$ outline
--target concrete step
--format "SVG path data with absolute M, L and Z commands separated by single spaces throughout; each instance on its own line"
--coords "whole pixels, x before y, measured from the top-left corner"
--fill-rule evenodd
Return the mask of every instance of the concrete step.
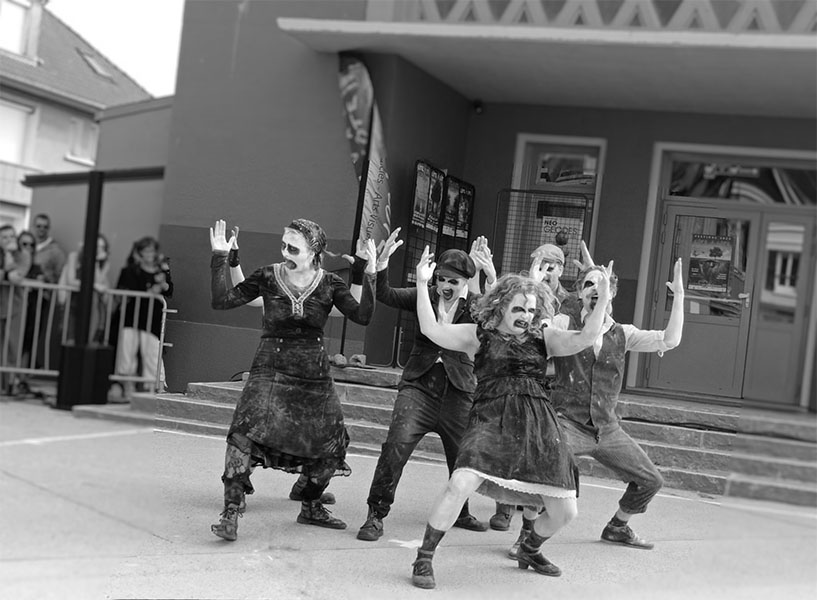
M 88 404 L 86 405 L 76 405 L 71 408 L 72 414 L 78 418 L 92 418 L 129 423 L 138 426 L 155 427 L 155 419 L 152 412 L 147 413 L 135 410 L 128 404 Z
M 804 506 L 817 507 L 817 485 L 810 483 L 804 483 L 785 481 L 774 479 L 736 474 L 732 474 L 728 478 L 724 495 L 728 496 L 779 502 Z
M 340 368 L 332 365 L 331 370 L 331 374 L 335 382 L 342 382 L 360 384 L 375 387 L 392 388 L 396 388 L 402 375 L 402 370 L 398 369 L 374 367 L 376 368 L 366 368 L 348 367 Z
M 726 487 L 727 473 L 715 471 L 704 471 L 683 469 L 679 467 L 657 466 L 664 479 L 666 487 L 695 491 L 706 494 L 717 495 L 723 494 Z M 579 470 L 582 475 L 621 481 L 611 470 L 589 457 L 585 456 L 576 457 Z
M 237 382 L 189 383 L 184 396 L 192 399 L 196 399 L 214 402 L 219 402 L 234 405 L 240 396 L 244 386 L 244 382 L 239 381 Z
M 174 419 L 207 422 L 219 425 L 229 426 L 232 420 L 235 405 L 222 402 L 214 402 L 197 398 L 188 398 L 182 395 L 172 395 L 161 394 L 156 401 L 156 416 L 168 419 Z

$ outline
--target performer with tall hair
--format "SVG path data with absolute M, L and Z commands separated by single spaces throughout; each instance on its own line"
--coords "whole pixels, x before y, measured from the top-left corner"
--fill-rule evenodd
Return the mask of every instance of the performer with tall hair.
M 432 563 L 435 550 L 446 531 L 451 528 L 465 499 L 475 490 L 505 504 L 526 506 L 525 515 L 535 520 L 533 530 L 523 544 L 517 560 L 520 569 L 531 568 L 542 575 L 559 576 L 562 571 L 540 552 L 541 545 L 572 520 L 577 512 L 577 471 L 562 430 L 547 397 L 543 377 L 548 356 L 567 356 L 588 347 L 599 333 L 609 298 L 608 271 L 602 270 L 598 285 L 598 302 L 581 331 L 565 331 L 541 327 L 543 320 L 553 314 L 552 291 L 544 284 L 522 275 L 505 275 L 475 303 L 474 323 L 444 323 L 435 318 L 428 292 L 428 283 L 436 267 L 427 247 L 417 267 L 417 314 L 423 334 L 442 347 L 462 352 L 474 359 L 477 386 L 468 426 L 463 436 L 455 468 L 444 491 L 432 509 L 422 543 L 413 566 L 412 583 L 420 588 L 432 588 L 436 585 Z

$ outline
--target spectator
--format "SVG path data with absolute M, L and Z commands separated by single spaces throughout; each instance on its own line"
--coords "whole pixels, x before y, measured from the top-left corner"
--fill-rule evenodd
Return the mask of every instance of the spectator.
M 106 319 L 107 300 L 105 293 L 109 287 L 109 244 L 105 235 L 99 234 L 97 242 L 94 281 L 94 292 L 88 340 L 94 342 L 103 342 Z M 81 271 L 83 258 L 82 249 L 71 252 L 68 256 L 59 281 L 60 285 L 73 289 L 71 290 L 58 290 L 58 300 L 60 305 L 64 306 L 70 294 L 69 309 L 69 317 L 67 341 L 71 342 L 75 341 L 75 328 L 77 320 L 78 296 L 75 292 L 79 291 L 82 276 Z
M 14 229 L 11 225 L 0 226 L 0 249 L 2 253 L 2 285 L 0 289 L 0 363 L 4 366 L 12 366 L 17 364 L 18 341 L 20 337 L 20 325 L 24 305 L 23 288 L 18 285 L 25 279 L 31 265 L 31 257 L 29 253 L 19 250 Z M 16 394 L 11 378 L 4 372 L 0 378 L 0 389 L 10 395 Z
M 160 340 L 162 324 L 163 308 L 160 302 L 144 298 L 128 298 L 125 304 L 125 309 L 123 328 L 119 337 L 116 364 L 116 373 L 120 375 L 133 376 L 137 374 L 138 359 L 141 358 L 141 377 L 150 382 L 148 389 L 153 392 L 158 368 L 159 390 L 164 389 L 166 380 L 162 361 Z M 117 284 L 117 289 L 121 289 L 160 294 L 167 298 L 172 297 L 173 287 L 168 261 L 160 252 L 159 244 L 156 239 L 146 236 L 135 242 L 125 267 L 121 270 Z M 123 385 L 125 397 L 132 396 L 135 390 L 134 381 L 125 381 Z
M 59 244 L 50 235 L 51 228 L 50 219 L 46 214 L 38 214 L 34 219 L 34 233 L 37 243 L 34 259 L 41 269 L 44 276 L 44 281 L 48 283 L 57 283 L 61 275 L 66 259 L 66 254 Z
M 25 320 L 21 362 L 23 367 L 31 367 L 31 352 L 34 338 L 38 299 L 42 296 L 37 288 L 23 288 Z M 17 241 L 19 252 L 27 254 L 30 265 L 24 279 L 43 281 L 43 275 L 41 269 L 33 260 L 36 244 L 35 236 L 29 231 L 24 231 L 19 234 Z M 30 391 L 27 383 L 28 375 L 20 374 L 17 379 L 17 392 L 25 394 Z M 42 313 L 40 319 L 44 319 Z

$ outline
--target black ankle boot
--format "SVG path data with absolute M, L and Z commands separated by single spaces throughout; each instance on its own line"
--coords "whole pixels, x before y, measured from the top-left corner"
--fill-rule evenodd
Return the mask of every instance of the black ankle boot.
M 237 520 L 243 514 L 237 506 L 230 504 L 221 514 L 220 523 L 211 525 L 211 531 L 219 537 L 228 541 L 235 541 L 237 538 Z
M 332 517 L 330 512 L 323 505 L 320 500 L 303 500 L 301 511 L 297 518 L 297 522 L 303 524 L 317 525 L 317 526 L 335 529 L 346 529 L 346 523 L 339 519 Z
M 533 568 L 536 572 L 548 576 L 557 577 L 561 575 L 561 570 L 547 559 L 538 549 L 530 550 L 524 542 L 520 548 L 517 558 L 518 568 L 525 570 L 529 567 Z
M 436 586 L 433 569 L 432 562 L 434 551 L 429 551 L 418 549 L 417 557 L 414 563 L 412 563 L 413 568 L 412 577 L 412 585 L 425 589 L 432 589 Z

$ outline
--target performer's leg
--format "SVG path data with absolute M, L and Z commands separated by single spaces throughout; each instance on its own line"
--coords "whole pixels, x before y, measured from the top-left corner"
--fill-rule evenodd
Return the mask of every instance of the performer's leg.
M 602 532 L 601 538 L 605 541 L 642 549 L 652 549 L 654 544 L 638 536 L 629 526 L 629 520 L 633 515 L 645 512 L 649 503 L 663 485 L 663 478 L 658 470 L 640 446 L 618 426 L 600 434 L 598 446 L 591 454 L 595 459 L 615 472 L 628 486 L 620 500 L 618 510 Z
M 577 498 L 547 498 L 545 502 L 545 511 L 535 520 L 531 531 L 520 547 L 517 559 L 519 568 L 524 569 L 531 567 L 538 573 L 550 576 L 561 576 L 561 570 L 541 554 L 540 549 L 542 544 L 577 516 Z
M 452 527 L 462 505 L 470 494 L 474 492 L 482 482 L 482 478 L 473 472 L 458 470 L 453 473 L 443 492 L 436 502 L 430 514 L 422 545 L 418 550 L 417 557 L 413 565 L 412 582 L 415 586 L 428 589 L 435 587 L 435 582 L 432 561 L 436 548 L 445 533 Z
M 358 539 L 365 541 L 375 541 L 383 535 L 383 527 L 382 520 L 389 514 L 404 467 L 416 446 L 425 434 L 429 432 L 436 421 L 437 407 L 437 400 L 420 390 L 412 387 L 404 387 L 398 392 L 386 441 L 383 444 L 374 473 L 367 501 L 369 508 L 367 518 L 357 535 Z
M 540 513 L 532 507 L 525 507 L 523 511 L 522 524 L 519 534 L 516 541 L 508 552 L 508 557 L 516 561 L 522 543 L 526 540 L 528 536 L 533 529 L 533 523 L 538 518 Z
M 308 479 L 307 475 L 302 472 L 292 487 L 289 494 L 289 500 L 300 501 L 304 499 L 302 495 L 303 490 L 307 483 Z M 329 505 L 336 503 L 335 495 L 330 492 L 324 492 L 320 498 L 322 504 Z
M 446 379 L 446 389 L 442 395 L 439 420 L 434 430 L 439 435 L 442 442 L 450 475 L 453 474 L 462 438 L 468 423 L 472 401 L 471 396 L 453 387 Z M 487 523 L 480 521 L 470 513 L 469 503 L 466 499 L 453 526 L 473 531 L 487 531 L 489 527 Z
M 245 495 L 248 489 L 252 489 L 249 479 L 250 471 L 250 457 L 249 453 L 228 441 L 225 457 L 225 469 L 222 478 L 224 486 L 224 509 L 219 523 L 211 525 L 211 531 L 216 535 L 228 541 L 235 541 L 237 537 L 237 521 L 246 508 Z

